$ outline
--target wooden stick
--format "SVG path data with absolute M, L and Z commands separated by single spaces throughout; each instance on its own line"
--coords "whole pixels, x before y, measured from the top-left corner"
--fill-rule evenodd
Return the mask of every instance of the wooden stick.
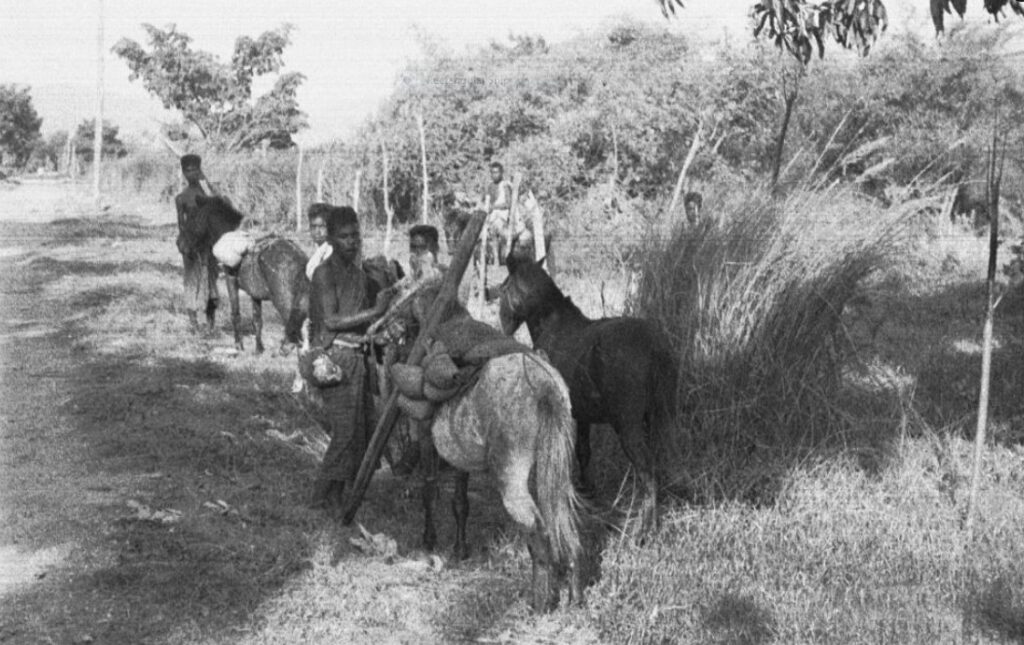
M 668 214 L 670 219 L 675 209 L 684 185 L 687 171 L 700 147 L 702 135 L 705 123 L 703 118 L 701 118 L 687 154 L 679 174 L 668 209 Z
M 302 179 L 303 151 L 302 147 L 297 145 L 298 155 L 296 170 L 296 231 L 302 231 L 302 187 L 301 183 Z
M 990 389 L 990 380 L 995 301 L 995 286 L 998 246 L 998 215 L 999 193 L 1005 154 L 1005 143 L 1002 159 L 997 160 L 1000 141 L 998 117 L 993 127 L 992 147 L 989 158 L 987 189 L 987 198 L 989 209 L 990 243 L 987 276 L 987 301 L 986 314 L 983 331 L 982 363 L 974 453 L 974 458 L 966 518 L 964 526 L 968 545 L 973 540 L 973 524 L 980 481 L 984 452 Z
M 417 113 L 416 118 L 419 133 L 421 153 L 422 179 L 422 206 L 421 223 L 428 224 L 429 214 L 429 193 L 427 163 L 425 140 L 425 130 L 423 118 L 421 113 Z
M 547 256 L 545 236 L 544 213 L 531 190 L 528 196 L 534 205 L 533 212 L 533 230 L 535 250 L 535 255 L 534 260 L 539 261 Z
M 440 291 L 431 306 L 427 319 L 413 345 L 407 364 L 419 366 L 426 354 L 426 341 L 441 322 L 441 318 L 457 295 L 459 284 L 472 256 L 477 236 L 487 217 L 487 212 L 479 211 L 472 216 L 459 243 L 452 263 L 442 281 Z M 389 396 L 360 465 L 343 518 L 344 525 L 351 524 L 360 505 L 371 478 L 398 416 L 397 402 L 398 392 L 396 387 Z
M 98 210 L 101 200 L 101 175 L 103 132 L 104 91 L 104 0 L 98 0 L 97 53 L 96 100 L 94 119 L 93 156 L 93 199 Z
M 512 181 L 506 235 L 506 242 L 505 253 L 510 253 L 515 240 L 519 214 L 518 209 L 519 194 L 521 182 L 521 174 L 515 173 Z M 499 264 L 505 259 L 504 258 L 496 258 L 496 264 Z
M 384 206 L 386 217 L 386 226 L 385 237 L 383 247 L 383 255 L 390 259 L 389 250 L 392 238 L 394 210 L 390 207 L 389 192 L 389 174 L 388 153 L 382 141 L 381 145 L 383 166 L 383 194 Z
M 351 199 L 352 203 L 352 207 L 358 214 L 359 210 L 360 195 L 361 187 L 362 169 L 356 171 L 356 172 L 353 184 Z
M 487 253 L 490 234 L 489 225 L 485 220 L 485 224 L 481 229 L 479 233 L 480 243 L 480 256 L 479 261 L 476 266 L 478 271 L 478 299 L 477 297 L 478 310 L 477 315 L 482 318 L 486 308 L 487 265 Z
M 326 154 L 321 159 L 317 174 L 316 192 L 317 198 L 316 196 L 317 201 L 322 203 L 324 200 L 323 186 L 324 170 L 327 159 Z

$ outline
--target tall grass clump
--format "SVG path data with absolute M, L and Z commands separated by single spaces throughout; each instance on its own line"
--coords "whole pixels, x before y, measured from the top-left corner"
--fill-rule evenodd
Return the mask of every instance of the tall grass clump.
M 642 258 L 642 277 L 630 307 L 638 314 L 659 321 L 672 337 L 681 366 L 680 401 L 687 462 L 679 465 L 697 498 L 769 500 L 789 467 L 825 438 L 842 431 L 841 417 L 833 403 L 840 380 L 834 341 L 841 328 L 841 314 L 863 279 L 903 247 L 907 218 L 903 209 L 884 210 L 842 188 L 818 191 L 804 187 L 781 199 L 762 191 L 722 196 L 706 206 L 706 219 L 693 228 L 680 221 L 660 240 L 653 235 Z

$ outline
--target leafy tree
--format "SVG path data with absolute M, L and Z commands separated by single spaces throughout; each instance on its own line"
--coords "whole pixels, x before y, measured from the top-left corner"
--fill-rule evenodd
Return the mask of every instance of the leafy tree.
M 30 155 L 33 147 L 39 139 L 42 120 L 37 114 L 32 103 L 29 86 L 22 87 L 12 84 L 0 84 L 0 160 L 17 167 L 23 167 Z
M 78 125 L 74 139 L 76 150 L 85 162 L 92 162 L 94 149 L 95 120 L 87 119 Z M 104 119 L 102 138 L 102 152 L 104 157 L 108 158 L 113 157 L 120 158 L 126 156 L 128 152 L 127 148 L 119 138 L 119 128 Z
M 830 39 L 846 48 L 854 48 L 864 55 L 888 26 L 887 12 L 883 0 L 828 0 L 818 3 L 807 0 L 760 0 L 753 5 L 751 13 L 754 21 L 754 36 L 763 36 L 788 51 L 806 65 L 815 50 L 823 57 L 825 41 Z M 937 33 L 944 31 L 944 14 L 955 12 L 962 18 L 965 12 L 967 0 L 929 0 L 932 19 Z M 998 21 L 1009 8 L 1016 15 L 1024 16 L 1024 0 L 983 0 L 984 9 Z M 657 0 L 665 16 L 676 15 L 676 9 L 684 6 L 683 0 Z
M 56 169 L 60 169 L 67 141 L 69 136 L 67 130 L 59 130 L 50 134 L 45 140 L 40 140 L 33 148 L 32 155 L 29 166 Z
M 149 42 L 149 50 L 131 39 L 121 39 L 112 50 L 128 63 L 131 80 L 141 79 L 147 90 L 162 101 L 166 108 L 179 110 L 185 119 L 196 127 L 207 142 L 222 150 L 253 149 L 266 140 L 272 148 L 286 148 L 293 145 L 292 135 L 307 127 L 306 115 L 298 108 L 296 93 L 305 76 L 297 71 L 279 75 L 270 91 L 254 98 L 252 88 L 254 79 L 269 74 L 278 74 L 283 66 L 283 50 L 289 45 L 291 27 L 287 25 L 264 33 L 255 39 L 243 35 L 236 40 L 231 62 L 224 63 L 210 53 L 191 49 L 191 38 L 171 25 L 164 30 L 145 24 Z

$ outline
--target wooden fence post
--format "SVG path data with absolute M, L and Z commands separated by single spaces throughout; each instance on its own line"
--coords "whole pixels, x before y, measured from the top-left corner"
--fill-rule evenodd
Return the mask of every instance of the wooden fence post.
M 381 145 L 383 166 L 383 197 L 386 220 L 386 224 L 385 237 L 383 247 L 383 253 L 385 257 L 390 258 L 389 252 L 393 230 L 393 225 L 394 211 L 390 204 L 389 193 L 389 172 L 388 153 L 382 141 Z
M 1006 151 L 1005 143 L 999 135 L 999 119 L 997 118 L 993 128 L 992 146 L 989 157 L 987 184 L 987 196 L 989 216 L 989 253 L 987 273 L 987 302 L 983 333 L 981 376 L 974 452 L 974 458 L 966 518 L 964 526 L 968 545 L 973 541 L 973 523 L 977 502 L 985 444 L 989 400 L 994 310 L 998 303 L 995 296 L 998 244 L 999 194 Z M 998 153 L 997 149 L 1001 142 L 1003 146 L 1002 157 Z
M 296 171 L 296 231 L 302 231 L 302 176 L 303 154 L 302 146 L 296 145 L 298 153 Z
M 423 118 L 421 113 L 417 113 L 416 119 L 419 132 L 421 155 L 422 177 L 422 203 L 421 223 L 425 224 L 429 222 L 429 183 L 425 142 L 425 130 Z
M 316 200 L 321 203 L 324 202 L 323 182 L 324 180 L 324 170 L 327 159 L 326 153 L 321 159 L 317 173 L 316 192 Z

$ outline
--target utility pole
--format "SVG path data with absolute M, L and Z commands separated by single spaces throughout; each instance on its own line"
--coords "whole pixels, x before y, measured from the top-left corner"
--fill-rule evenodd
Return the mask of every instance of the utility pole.
M 101 208 L 100 199 L 100 187 L 103 133 L 104 83 L 104 0 L 97 0 L 98 6 L 97 45 L 97 73 L 96 106 L 94 129 L 93 156 L 93 198 L 97 208 Z

